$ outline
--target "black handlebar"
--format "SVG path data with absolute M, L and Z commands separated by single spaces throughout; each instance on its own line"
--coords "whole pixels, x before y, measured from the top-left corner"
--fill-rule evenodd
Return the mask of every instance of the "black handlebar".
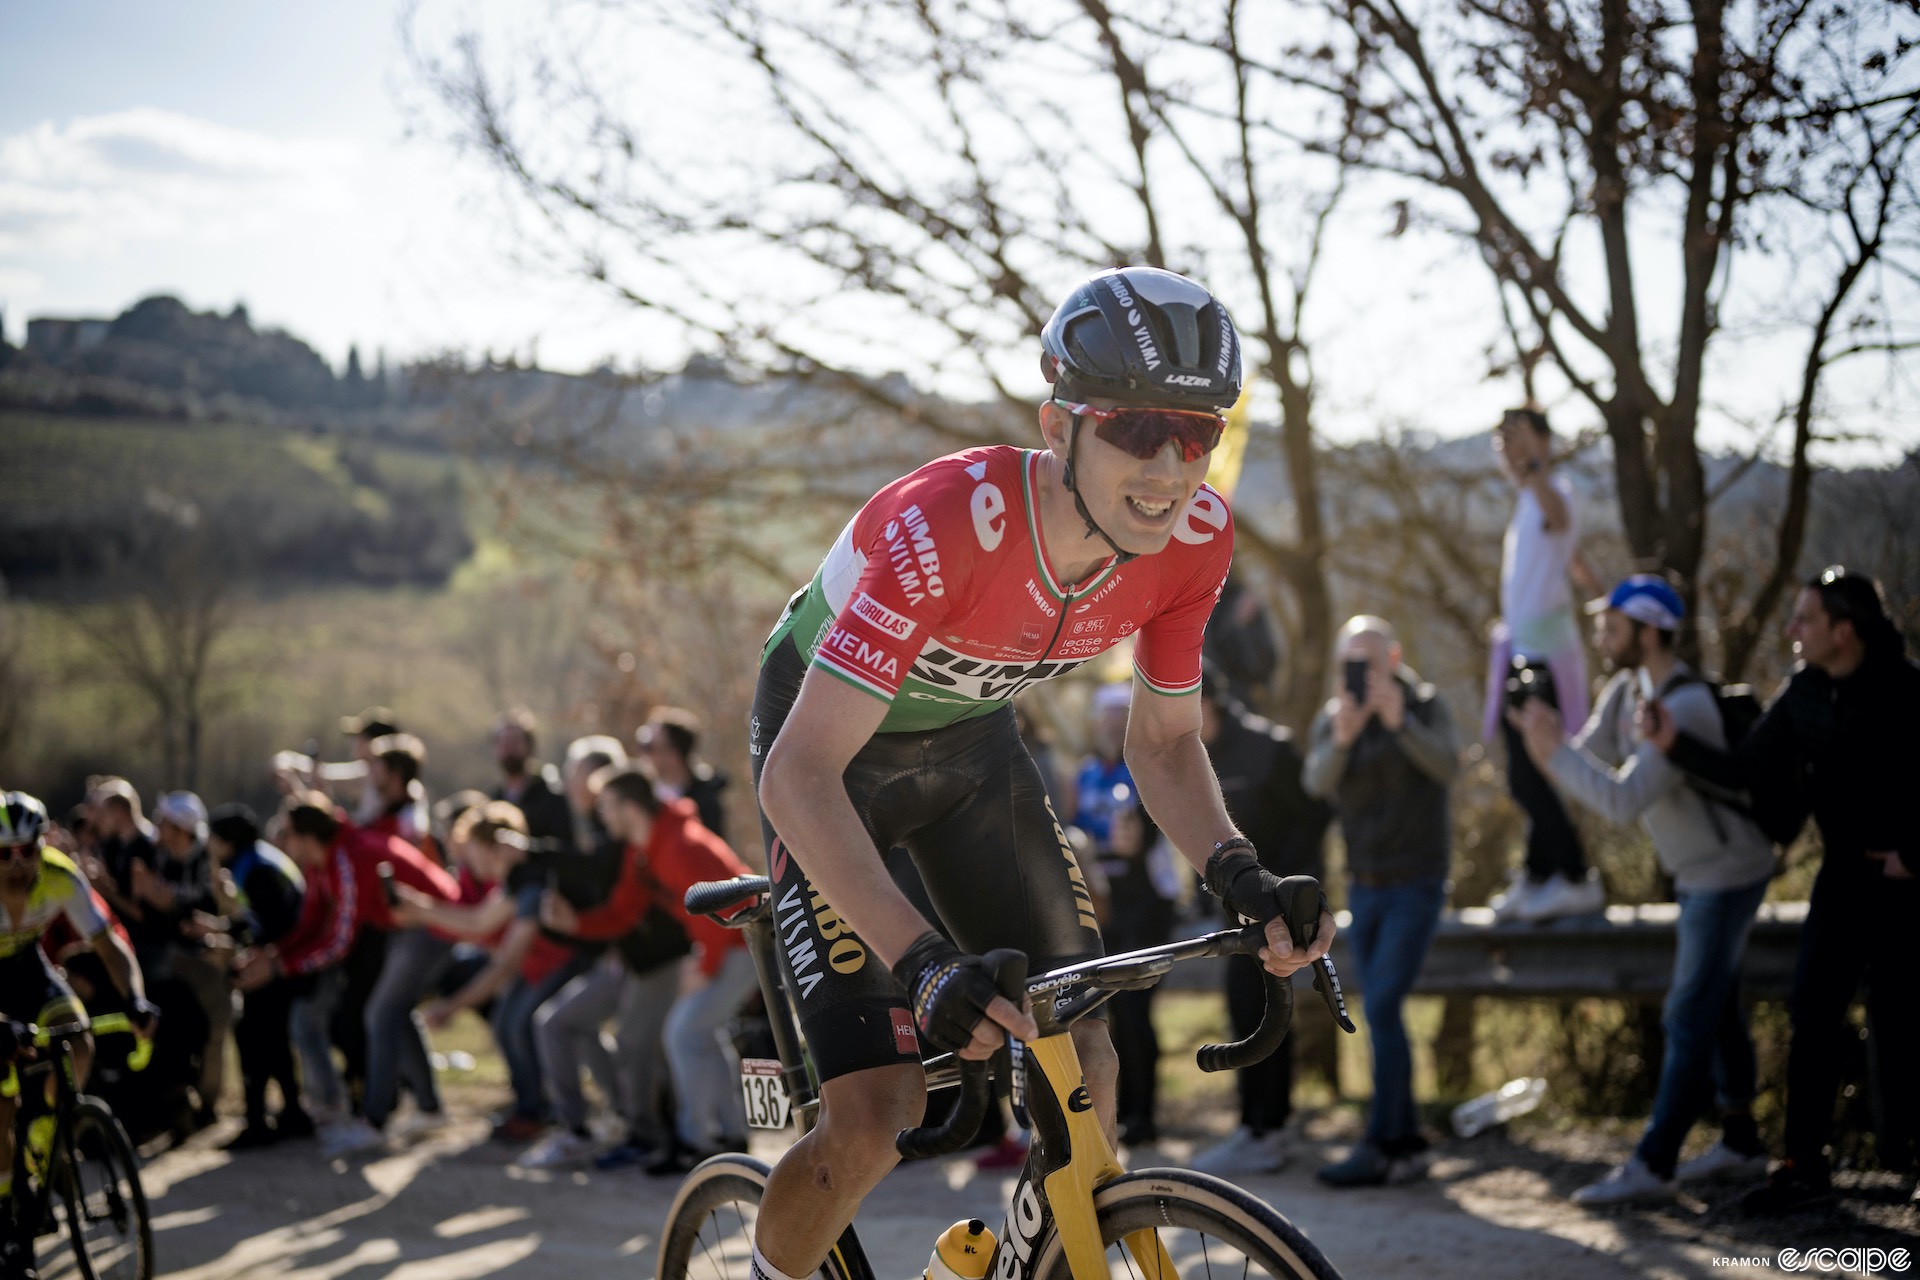
M 981 1060 L 959 1059 L 960 1077 L 959 1095 L 952 1112 L 942 1124 L 901 1130 L 895 1138 L 896 1148 L 904 1159 L 913 1160 L 947 1155 L 964 1147 L 976 1135 L 991 1099 L 989 1062 Z M 1028 959 L 1024 953 L 1006 948 L 985 953 L 981 958 L 997 989 L 1018 1007 L 1026 998 Z M 1004 1047 L 994 1055 L 993 1063 L 1006 1081 L 1011 1069 L 1011 1053 Z

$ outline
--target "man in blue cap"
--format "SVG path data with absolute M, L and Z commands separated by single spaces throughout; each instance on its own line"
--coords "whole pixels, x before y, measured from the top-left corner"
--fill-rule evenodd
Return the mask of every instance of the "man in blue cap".
M 1738 977 L 1751 925 L 1775 866 L 1773 844 L 1741 807 L 1692 788 L 1681 771 L 1634 728 L 1640 701 L 1659 698 L 1676 722 L 1704 742 L 1725 743 L 1725 732 L 1714 690 L 1672 650 L 1686 607 L 1676 591 L 1658 575 L 1638 574 L 1623 580 L 1606 598 L 1591 602 L 1597 646 L 1614 671 L 1589 722 L 1571 741 L 1565 740 L 1557 711 L 1538 699 L 1508 713 L 1535 764 L 1569 797 L 1618 825 L 1638 819 L 1675 886 L 1680 909 L 1673 979 L 1663 1012 L 1666 1043 L 1652 1118 L 1632 1158 L 1574 1195 L 1576 1204 L 1604 1205 L 1673 1197 L 1676 1182 L 1763 1175 L 1767 1164 L 1749 1108 L 1755 1091 L 1755 1056 L 1738 997 Z M 1682 1166 L 1677 1159 L 1689 1129 L 1716 1097 L 1725 1126 L 1721 1142 Z

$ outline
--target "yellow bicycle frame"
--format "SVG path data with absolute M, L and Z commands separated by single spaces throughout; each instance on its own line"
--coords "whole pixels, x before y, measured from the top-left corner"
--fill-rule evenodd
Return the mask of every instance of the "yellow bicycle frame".
M 1099 1122 L 1070 1033 L 1063 1031 L 1026 1044 L 1030 1086 L 1037 1071 L 1058 1102 L 1068 1131 L 1068 1163 L 1043 1178 L 1043 1186 L 1074 1280 L 1107 1280 L 1109 1273 L 1094 1204 L 1096 1190 L 1125 1173 Z M 1155 1230 L 1145 1229 L 1127 1236 L 1124 1242 L 1143 1276 L 1171 1280 L 1178 1275 Z

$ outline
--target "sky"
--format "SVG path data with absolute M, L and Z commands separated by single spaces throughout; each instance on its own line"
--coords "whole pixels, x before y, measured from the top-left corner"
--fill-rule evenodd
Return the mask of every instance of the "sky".
M 585 369 L 610 358 L 621 366 L 672 367 L 655 327 L 563 272 L 534 270 L 519 261 L 503 195 L 476 161 L 419 130 L 407 104 L 422 98 L 400 34 L 409 11 L 397 0 L 336 0 L 327 6 L 212 0 L 158 6 L 147 0 L 0 5 L 0 302 L 7 338 L 21 342 L 29 316 L 113 316 L 144 296 L 171 292 L 198 310 L 246 305 L 256 325 L 281 327 L 308 341 L 339 369 L 355 344 L 367 365 L 449 351 L 535 353 L 548 368 Z M 1364 434 L 1382 422 L 1415 424 L 1448 435 L 1483 430 L 1518 390 L 1483 378 L 1490 298 L 1484 271 L 1465 257 L 1434 261 L 1360 223 L 1332 255 L 1341 281 L 1314 356 L 1328 394 L 1321 419 L 1334 435 Z M 647 46 L 631 79 L 702 116 L 711 77 Z M 429 0 L 429 19 L 517 22 L 538 21 L 542 0 Z M 1794 366 L 1793 351 L 1779 345 L 1752 356 L 1754 375 L 1733 368 L 1722 385 L 1762 387 L 1750 409 L 1768 413 L 1769 373 Z M 1850 456 L 1888 459 L 1920 442 L 1920 417 L 1910 401 L 1877 446 Z M 1709 442 L 1736 447 L 1744 439 L 1722 422 L 1704 432 Z
M 133 0 L 78 0 L 73 4 L 0 6 L 0 271 L 0 303 L 9 341 L 21 342 L 29 316 L 113 316 L 143 296 L 171 292 L 199 310 L 246 304 L 256 324 L 283 327 L 312 344 L 339 368 L 355 343 L 370 365 L 382 348 L 401 358 L 455 348 L 526 351 L 536 338 L 555 364 L 586 366 L 623 345 L 621 312 L 576 289 L 530 277 L 510 264 L 485 178 L 431 138 L 411 138 L 403 101 L 408 75 L 395 0 L 339 0 L 323 6 L 212 0 L 165 6 Z

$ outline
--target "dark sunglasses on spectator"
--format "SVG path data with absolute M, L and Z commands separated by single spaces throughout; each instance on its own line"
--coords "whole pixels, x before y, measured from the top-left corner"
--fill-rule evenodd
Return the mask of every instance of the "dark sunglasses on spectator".
M 17 856 L 34 856 L 38 854 L 40 847 L 37 842 L 26 844 L 0 846 L 0 864 L 12 861 Z
M 1225 423 L 1219 415 L 1200 411 L 1147 408 L 1102 408 L 1056 399 L 1056 403 L 1069 412 L 1093 420 L 1095 435 L 1140 460 L 1153 460 L 1169 440 L 1176 444 L 1184 461 L 1193 462 L 1205 456 L 1219 443 Z

